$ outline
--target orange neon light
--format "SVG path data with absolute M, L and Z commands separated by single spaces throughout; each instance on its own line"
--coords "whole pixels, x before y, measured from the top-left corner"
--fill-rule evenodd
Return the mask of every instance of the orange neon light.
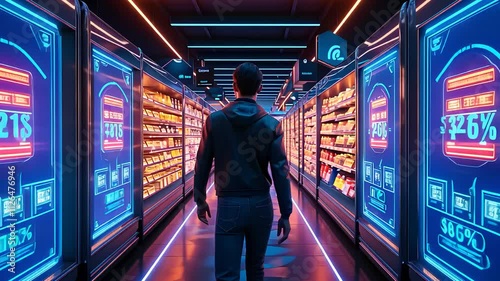
M 445 154 L 449 156 L 453 156 L 457 157 L 470 159 L 489 160 L 494 160 L 496 157 L 496 148 L 495 144 L 479 145 L 476 143 L 463 143 L 447 142 L 445 146 Z
M 385 98 L 381 99 L 375 101 L 371 103 L 372 107 L 372 109 L 373 109 L 384 106 L 387 104 L 387 99 Z
M 29 74 L 25 72 L 21 72 L 6 68 L 2 67 L 0 67 L 0 80 L 1 80 L 18 83 L 30 86 L 30 78 Z
M 454 111 L 462 109 L 473 109 L 482 107 L 495 106 L 495 92 L 492 91 L 484 93 L 453 99 L 447 100 L 447 111 Z
M 453 77 L 447 79 L 446 83 L 447 91 L 451 91 L 465 88 L 495 81 L 495 71 L 493 67 L 477 71 L 471 72 Z
M 0 104 L 5 104 L 19 106 L 25 107 L 29 107 L 31 104 L 31 98 L 29 95 L 17 94 L 13 93 L 3 92 L 0 91 Z
M 336 34 L 345 23 L 347 20 L 358 6 L 361 2 L 361 0 L 357 0 L 350 10 L 338 26 L 333 33 Z
M 31 98 L 29 95 L 15 94 L 14 97 L 13 104 L 18 106 L 29 107 L 31 104 Z
M 123 108 L 123 100 L 114 98 L 107 96 L 105 96 L 104 99 L 104 103 L 107 105 L 115 106 Z

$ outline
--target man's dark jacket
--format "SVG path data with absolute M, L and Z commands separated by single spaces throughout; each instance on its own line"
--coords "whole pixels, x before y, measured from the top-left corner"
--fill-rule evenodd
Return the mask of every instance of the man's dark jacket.
M 206 188 L 214 157 L 215 157 L 215 184 L 217 196 L 222 197 L 243 197 L 268 194 L 273 181 L 277 195 L 282 219 L 288 219 L 292 211 L 292 205 L 290 183 L 288 178 L 289 170 L 283 143 L 283 131 L 280 123 L 270 115 L 252 99 L 241 98 L 231 103 L 221 110 L 211 114 L 204 125 L 201 142 L 199 147 L 195 169 L 194 184 L 194 199 L 198 206 L 204 206 L 206 202 Z M 269 174 L 269 163 L 272 176 L 272 180 Z

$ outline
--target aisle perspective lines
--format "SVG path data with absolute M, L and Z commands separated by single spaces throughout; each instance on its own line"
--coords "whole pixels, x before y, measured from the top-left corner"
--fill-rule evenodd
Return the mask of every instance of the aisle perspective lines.
M 310 232 L 323 254 L 328 263 L 332 269 L 335 275 L 338 279 L 339 281 L 343 281 L 337 270 L 330 259 L 321 243 L 312 229 L 309 223 L 303 214 L 301 210 L 298 205 L 292 197 L 292 201 L 300 215 L 304 221 Z
M 153 271 L 158 264 L 161 259 L 168 249 L 185 225 L 195 211 L 197 207 L 196 204 L 181 225 L 179 227 L 168 243 L 164 248 L 146 274 L 143 278 L 142 281 L 146 281 Z M 212 184 L 207 191 L 208 194 L 214 185 L 214 183 L 212 183 Z

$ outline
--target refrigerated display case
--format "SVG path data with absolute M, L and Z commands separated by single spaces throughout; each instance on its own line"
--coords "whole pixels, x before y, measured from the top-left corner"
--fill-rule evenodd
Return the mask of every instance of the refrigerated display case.
M 81 156 L 84 160 L 82 173 L 84 201 L 82 208 L 85 219 L 84 223 L 83 254 L 85 260 L 83 274 L 90 279 L 96 279 L 117 259 L 134 246 L 139 241 L 142 195 L 142 146 L 133 144 L 142 144 L 142 133 L 135 131 L 142 124 L 141 67 L 142 53 L 139 49 L 91 12 L 84 3 L 82 8 L 83 24 L 82 52 L 84 79 L 82 83 L 83 95 L 81 108 L 83 123 L 82 140 L 89 143 L 89 153 Z
M 77 101 L 80 94 L 81 68 L 78 54 L 80 6 L 73 1 L 52 1 L 52 5 L 28 1 L 0 0 L 0 182 L 1 215 L 0 224 L 0 280 L 42 280 L 49 279 L 76 280 L 79 260 L 78 240 L 81 227 L 78 220 L 79 188 L 77 161 L 75 153 L 78 149 L 77 132 L 78 128 Z
M 150 59 L 144 56 L 142 79 L 142 128 L 143 132 L 142 153 L 143 175 L 142 173 L 143 186 L 142 190 L 143 198 L 143 233 L 148 234 L 158 222 L 162 220 L 183 198 L 183 184 L 182 180 L 183 134 L 183 85 Z
M 410 136 L 410 150 L 420 157 L 418 163 L 412 166 L 416 171 L 410 174 L 410 197 L 419 199 L 410 201 L 410 279 L 415 280 L 496 280 L 500 273 L 500 190 L 498 183 L 500 178 L 499 146 L 497 132 L 500 125 L 498 92 L 499 88 L 498 78 L 500 74 L 500 40 L 493 30 L 500 22 L 500 1 L 491 1 L 411 1 L 409 8 L 410 22 L 409 40 L 411 61 L 408 69 L 416 71 L 409 73 L 411 103 L 416 106 L 409 128 L 413 129 Z
M 199 96 L 197 95 L 185 86 L 184 89 L 184 162 L 184 181 L 185 185 L 184 192 L 185 195 L 189 194 L 194 188 L 194 170 L 196 161 L 196 157 L 201 139 L 203 123 L 203 106 L 201 105 Z
M 299 159 L 300 137 L 300 131 L 299 126 L 300 128 L 299 116 L 300 110 L 298 106 L 294 106 L 291 110 L 291 118 L 290 139 L 291 143 L 290 154 L 290 163 L 291 161 L 290 169 L 292 177 L 297 181 L 299 181 L 299 175 L 300 163 Z
M 405 195 L 404 180 L 401 172 L 405 165 L 402 160 L 404 153 L 406 120 L 403 116 L 406 98 L 405 92 L 401 90 L 404 84 L 401 67 L 405 62 L 405 56 L 401 51 L 406 45 L 399 35 L 406 31 L 406 4 L 404 4 L 400 13 L 396 14 L 380 29 L 356 49 L 357 70 L 358 106 L 358 119 L 359 142 L 357 160 L 359 169 L 357 174 L 358 192 L 358 220 L 360 248 L 392 279 L 402 279 L 406 243 L 402 239 L 402 234 L 401 220 L 405 218 L 404 213 Z
M 357 107 L 356 103 L 357 93 L 355 86 L 355 62 L 350 56 L 343 65 L 329 73 L 318 86 L 318 104 L 320 113 L 319 138 L 318 142 L 319 148 L 319 177 L 318 200 L 320 204 L 332 217 L 354 242 L 356 231 L 356 185 L 355 176 L 356 172 L 357 136 Z
M 302 136 L 303 144 L 302 186 L 316 199 L 317 197 L 317 191 L 318 179 L 317 175 L 318 147 L 318 133 L 317 129 L 318 125 L 318 114 L 316 88 L 310 91 L 302 98 L 305 101 L 303 107 L 303 138 Z

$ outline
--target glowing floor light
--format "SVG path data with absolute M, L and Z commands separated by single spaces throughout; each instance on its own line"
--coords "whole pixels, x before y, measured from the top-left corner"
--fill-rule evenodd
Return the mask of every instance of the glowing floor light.
M 292 197 L 292 201 L 295 206 L 295 207 L 304 221 L 314 239 L 322 252 L 328 263 L 332 269 L 335 275 L 338 279 L 339 281 L 343 281 L 343 280 L 327 254 L 325 250 L 314 232 L 311 227 L 309 223 L 303 214 L 301 210 L 298 205 Z
M 142 281 L 145 281 L 151 274 L 160 261 L 163 256 L 174 241 L 187 222 L 195 211 L 197 207 L 196 205 L 190 212 L 187 217 L 179 227 L 168 243 L 164 248 L 148 271 L 147 272 L 145 276 L 143 277 Z M 207 193 L 209 192 L 214 185 L 214 183 L 212 183 L 212 185 L 208 188 Z

